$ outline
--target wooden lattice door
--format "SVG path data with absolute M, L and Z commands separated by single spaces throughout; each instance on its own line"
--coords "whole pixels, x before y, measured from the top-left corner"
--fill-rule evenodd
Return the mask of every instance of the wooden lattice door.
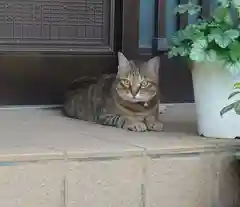
M 117 0 L 0 0 L 0 104 L 50 104 L 61 103 L 64 91 L 68 84 L 75 78 L 82 75 L 92 75 L 97 76 L 104 72 L 113 71 L 116 67 L 116 52 L 121 36 L 116 34 L 121 33 L 121 13 L 121 1 Z

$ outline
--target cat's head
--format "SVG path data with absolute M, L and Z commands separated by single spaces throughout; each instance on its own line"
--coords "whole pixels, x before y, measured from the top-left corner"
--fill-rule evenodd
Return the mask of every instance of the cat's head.
M 158 74 L 160 63 L 160 57 L 155 57 L 146 62 L 141 62 L 129 61 L 120 51 L 118 54 L 118 72 L 117 77 L 116 90 L 121 99 L 134 103 L 139 102 L 147 102 L 154 98 L 158 93 Z

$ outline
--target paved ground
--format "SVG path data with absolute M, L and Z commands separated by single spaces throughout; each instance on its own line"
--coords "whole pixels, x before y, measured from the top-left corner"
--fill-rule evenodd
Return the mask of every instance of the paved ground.
M 210 207 L 214 206 L 233 207 L 239 207 L 240 199 L 238 165 L 236 158 L 236 151 L 240 150 L 240 140 L 204 139 L 196 136 L 196 119 L 194 105 L 189 104 L 169 105 L 167 113 L 161 117 L 165 125 L 165 131 L 161 133 L 136 133 L 110 127 L 106 127 L 63 117 L 58 110 L 49 110 L 26 108 L 20 110 L 16 109 L 0 110 L 0 206 L 9 207 L 96 207 L 96 202 L 98 207 L 194 207 Z
M 149 132 L 145 133 L 141 133 L 127 132 L 121 129 L 117 129 L 112 127 L 104 127 L 99 125 L 71 119 L 62 116 L 59 110 L 39 109 L 31 109 L 27 108 L 19 110 L 0 110 L 0 130 L 1 134 L 0 139 L 0 159 L 11 159 L 12 155 L 16 159 L 24 159 L 25 156 L 30 156 L 26 159 L 35 159 L 36 157 L 43 156 L 43 159 L 55 157 L 61 158 L 67 154 L 73 156 L 88 156 L 88 154 L 101 154 L 101 156 L 110 155 L 122 155 L 128 153 L 142 153 L 143 151 L 163 153 L 166 151 L 169 153 L 182 152 L 190 150 L 197 151 L 204 149 L 206 151 L 206 147 L 215 148 L 221 144 L 230 146 L 235 145 L 240 142 L 232 140 L 203 139 L 197 136 L 196 129 L 196 119 L 194 105 L 190 104 L 181 104 L 177 105 L 169 105 L 167 113 L 161 116 L 165 126 L 165 131 L 160 133 Z M 19 158 L 17 155 L 21 155 Z

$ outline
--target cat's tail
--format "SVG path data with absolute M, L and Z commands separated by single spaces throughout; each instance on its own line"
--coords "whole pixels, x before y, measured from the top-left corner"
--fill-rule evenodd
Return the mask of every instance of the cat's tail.
M 75 116 L 75 112 L 73 111 L 75 111 L 73 102 L 70 101 L 70 99 L 66 99 L 64 102 L 64 104 L 61 111 L 64 116 L 71 118 L 76 118 Z

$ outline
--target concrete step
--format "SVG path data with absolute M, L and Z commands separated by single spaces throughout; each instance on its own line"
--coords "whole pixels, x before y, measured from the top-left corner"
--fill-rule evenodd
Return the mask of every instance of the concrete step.
M 165 132 L 159 133 L 133 133 L 109 127 L 104 127 L 94 124 L 69 119 L 64 117 L 56 110 L 31 109 L 27 108 L 19 110 L 0 110 L 0 202 L 1 207 L 120 207 L 240 207 L 240 179 L 239 162 L 236 158 L 236 153 L 240 151 L 240 141 L 226 139 L 204 139 L 196 136 L 196 129 L 194 105 L 169 105 L 169 111 L 162 117 L 165 124 Z

